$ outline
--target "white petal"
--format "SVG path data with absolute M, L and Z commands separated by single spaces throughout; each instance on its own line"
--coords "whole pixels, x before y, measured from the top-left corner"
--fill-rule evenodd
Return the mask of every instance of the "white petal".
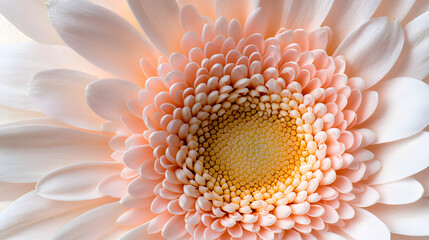
M 35 182 L 49 172 L 59 167 L 74 163 L 89 161 L 106 161 L 110 160 L 111 151 L 108 145 L 108 138 L 103 136 L 87 133 L 72 129 L 39 125 L 22 125 L 20 126 L 11 126 L 0 128 L 0 166 L 0 181 L 21 183 L 28 182 Z
M 393 206 L 387 205 L 380 205 L 378 204 L 368 209 L 372 212 L 386 224 L 392 233 L 415 236 L 429 236 L 429 198 L 423 198 L 415 203 L 404 205 Z
M 333 0 L 321 0 L 317 1 L 311 0 L 299 0 L 301 1 L 287 0 L 285 10 L 286 12 L 283 18 L 282 26 L 288 29 L 295 29 L 300 28 L 305 29 L 309 32 L 314 30 L 321 25 L 324 20 L 328 14 L 334 2 Z
M 31 38 L 39 42 L 49 44 L 59 44 L 63 43 L 63 42 L 54 29 L 50 23 L 49 18 L 46 11 L 46 6 L 43 1 L 10 0 L 0 1 L 0 13 L 3 15 L 11 22 L 22 32 Z
M 4 44 L 20 42 L 25 41 L 31 41 L 32 39 L 28 37 L 21 32 L 11 23 L 2 15 L 0 13 L 0 44 Z
M 0 125 L 11 123 L 15 121 L 20 121 L 22 120 L 40 117 L 46 116 L 42 113 L 33 111 L 29 111 L 17 108 L 1 105 L 0 106 L 0 112 L 3 114 L 0 114 Z
M 86 212 L 65 224 L 55 235 L 54 240 L 65 240 L 88 239 L 101 239 L 105 240 L 116 239 L 129 229 L 128 228 L 117 224 L 116 219 L 126 211 L 129 210 L 118 202 L 103 205 Z
M 0 46 L 0 104 L 28 110 L 38 110 L 33 103 L 27 92 L 27 85 L 35 74 L 41 71 L 57 68 L 64 68 L 89 72 L 106 77 L 103 73 L 72 50 L 67 47 L 56 45 L 45 45 L 33 42 L 24 42 Z
M 95 199 L 105 195 L 97 190 L 97 186 L 104 178 L 113 173 L 118 172 L 124 167 L 121 163 L 111 162 L 85 162 L 62 167 L 57 169 L 45 176 L 37 183 L 36 188 L 40 196 L 53 200 L 70 201 L 77 201 Z
M 120 116 L 123 115 L 130 114 L 127 107 L 127 101 L 130 99 L 137 99 L 138 94 L 140 90 L 140 87 L 128 81 L 116 79 L 102 79 L 90 83 L 87 87 L 85 96 L 88 104 L 91 109 L 99 116 L 108 120 L 120 120 Z
M 342 230 L 353 238 L 359 240 L 390 240 L 390 234 L 389 230 L 383 222 L 371 213 L 365 210 L 360 208 L 355 208 L 355 215 L 353 219 L 347 220 L 345 226 L 340 227 Z
M 341 43 L 335 52 L 333 57 L 343 55 L 346 60 L 346 74 L 349 76 L 355 76 L 362 77 L 365 82 L 365 87 L 368 88 L 375 84 L 385 76 L 395 63 L 400 54 L 404 41 L 404 37 L 402 29 L 398 21 L 394 20 L 390 21 L 386 18 L 375 18 L 365 23 L 349 34 Z
M 128 3 L 133 13 L 146 35 L 157 48 L 165 55 L 167 55 L 175 51 L 180 51 L 180 41 L 183 34 L 180 23 L 179 10 L 178 6 L 175 0 L 154 1 L 150 0 L 128 0 Z
M 328 15 L 322 25 L 325 25 L 330 27 L 332 31 L 332 36 L 330 42 L 328 46 L 327 52 L 332 54 L 336 49 L 343 39 L 352 31 L 357 27 L 368 20 L 371 16 L 376 10 L 381 1 L 382 0 L 369 0 L 365 1 L 357 0 L 342 0 L 338 1 L 335 1 Z
M 371 176 L 371 184 L 379 184 L 393 182 L 407 177 L 417 173 L 429 166 L 429 156 L 427 153 L 427 144 L 429 141 L 429 132 L 423 132 L 415 136 L 398 141 L 376 145 L 373 145 L 370 149 L 374 154 L 376 159 L 380 160 L 382 164 L 381 170 Z
M 429 49 L 429 12 L 426 12 L 415 19 L 406 25 L 404 29 L 405 35 L 405 39 L 404 48 L 398 60 L 392 69 L 386 77 L 386 79 L 403 76 L 416 78 L 419 79 L 424 79 L 429 73 L 429 51 L 426 50 Z
M 286 2 L 283 0 L 265 0 L 259 2 L 259 6 L 264 10 L 265 14 L 267 17 L 268 22 L 267 26 L 268 26 L 266 37 L 266 38 L 273 37 L 280 28 L 282 23 L 283 16 L 285 12 L 285 6 Z
M 424 190 L 423 186 L 416 180 L 412 178 L 406 178 L 401 180 L 389 183 L 371 186 L 379 193 L 380 197 L 378 202 L 380 203 L 392 205 L 405 204 L 416 202 L 418 200 L 422 197 Z
M 96 80 L 97 78 L 88 74 L 78 71 L 63 69 L 58 69 L 54 70 L 48 71 L 38 73 L 30 84 L 29 89 L 30 95 L 37 106 L 45 113 L 60 120 L 65 123 L 78 127 L 93 130 L 99 130 L 101 124 L 104 120 L 97 116 L 89 107 L 86 103 L 84 95 L 86 86 L 92 81 Z
M 3 201 L 1 202 L 0 203 L 0 212 L 1 212 L 9 206 L 12 202 L 10 201 Z
M 348 240 L 340 235 L 336 234 L 332 232 L 330 232 L 318 231 L 316 234 L 318 238 L 316 239 L 321 240 Z
M 213 21 L 217 20 L 216 19 L 215 14 L 215 0 L 177 0 L 179 7 L 182 7 L 187 4 L 191 5 L 198 9 L 200 13 L 208 17 Z
M 56 201 L 43 198 L 37 195 L 36 191 L 33 191 L 24 195 L 12 203 L 9 207 L 0 213 L 0 239 L 12 239 L 16 240 L 29 239 L 51 239 L 55 232 L 63 225 L 72 219 L 86 211 L 94 207 L 110 202 L 110 199 L 100 199 L 88 201 L 70 202 Z
M 130 9 L 126 0 L 117 0 L 113 1 L 99 0 L 88 0 L 90 1 L 114 12 L 125 19 L 130 23 L 137 28 L 139 28 L 139 26 Z
M 141 70 L 139 64 L 140 59 L 144 57 L 156 63 L 156 53 L 140 32 L 124 19 L 109 10 L 87 1 L 81 0 L 67 1 L 69 0 L 48 0 L 48 12 L 52 24 L 60 35 L 68 45 L 81 55 L 98 66 L 115 75 L 137 81 L 144 79 L 144 75 Z
M 401 22 L 403 18 L 404 18 L 412 7 L 415 2 L 415 0 L 409 0 L 405 1 L 401 0 L 383 0 L 372 17 L 377 17 L 386 16 L 390 18 L 394 18 Z
M 148 234 L 148 228 L 149 222 L 147 222 L 129 231 L 120 238 L 119 240 L 134 240 L 141 239 L 160 240 L 164 240 L 161 235 L 160 233 L 154 234 Z
M 425 0 L 415 0 L 415 2 L 413 6 L 409 12 L 408 13 L 406 17 L 402 20 L 401 24 L 404 26 L 418 16 L 426 12 L 427 11 L 429 11 L 429 1 Z
M 216 18 L 220 18 L 218 17 L 223 16 L 229 21 L 230 21 L 234 18 L 238 20 L 241 24 L 243 27 L 245 23 L 249 14 L 255 9 L 256 9 L 259 1 L 255 0 L 236 0 L 232 1 L 228 0 L 216 0 Z
M 374 113 L 363 125 L 373 131 L 377 136 L 375 143 L 381 143 L 393 141 L 411 136 L 423 130 L 429 124 L 429 86 L 425 83 L 416 79 L 403 77 L 381 82 L 374 88 L 379 94 L 379 100 L 377 108 Z
M 0 190 L 1 194 L 0 197 L 0 201 L 12 201 L 23 195 L 28 192 L 32 191 L 35 187 L 35 183 L 14 183 L 0 182 Z
M 424 193 L 423 196 L 425 197 L 429 197 L 429 168 L 426 168 L 426 169 L 420 172 L 412 177 L 419 181 L 422 185 L 424 189 Z

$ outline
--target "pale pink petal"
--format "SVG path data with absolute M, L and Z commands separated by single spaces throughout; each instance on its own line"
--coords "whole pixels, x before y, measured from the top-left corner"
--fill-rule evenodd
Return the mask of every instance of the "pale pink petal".
M 273 37 L 281 27 L 283 16 L 285 12 L 285 9 L 286 1 L 280 0 L 265 0 L 259 2 L 259 6 L 262 8 L 265 13 L 267 17 L 267 32 L 266 37 Z
M 406 17 L 402 20 L 401 24 L 404 26 L 414 19 L 418 16 L 429 10 L 429 2 L 425 0 L 415 0 L 415 2 L 413 6 L 409 11 Z
M 46 114 L 55 118 L 63 122 L 78 127 L 93 130 L 99 130 L 101 124 L 104 120 L 97 116 L 87 105 L 84 98 L 86 85 L 98 78 L 91 75 L 78 71 L 63 69 L 56 69 L 58 70 L 47 71 L 38 73 L 33 79 L 29 86 L 29 92 L 33 100 L 40 110 Z
M 285 8 L 285 14 L 283 18 L 282 26 L 288 29 L 296 29 L 301 28 L 311 32 L 321 25 L 325 19 L 329 12 L 334 2 L 333 0 L 322 0 L 318 1 L 306 0 L 300 1 L 287 1 Z
M 319 231 L 321 232 L 317 232 L 316 235 L 317 235 L 319 240 L 348 240 L 340 235 L 330 232 L 321 231 Z
M 215 0 L 177 0 L 179 6 L 181 7 L 187 4 L 191 5 L 198 9 L 202 15 L 209 17 L 210 19 L 214 21 L 216 20 L 215 13 Z
M 429 140 L 429 132 L 423 132 L 412 137 L 397 141 L 373 146 L 371 150 L 374 154 L 376 159 L 381 161 L 382 165 L 381 169 L 371 178 L 371 184 L 377 184 L 388 183 L 402 179 L 417 173 L 429 166 L 429 156 L 425 148 Z
M 377 190 L 380 195 L 378 202 L 385 204 L 394 205 L 407 204 L 415 202 L 421 198 L 423 194 L 424 190 L 423 186 L 419 182 L 413 178 L 406 178 L 401 180 L 389 183 L 371 186 L 376 190 Z
M 81 0 L 72 1 L 62 0 L 50 0 L 48 3 L 48 13 L 52 24 L 66 43 L 82 56 L 92 62 L 96 65 L 115 75 L 135 81 L 140 81 L 144 76 L 140 68 L 139 62 L 142 57 L 146 57 L 155 63 L 158 54 L 140 32 L 124 19 L 111 11 L 87 1 Z M 85 11 L 80 10 L 85 8 Z
M 244 25 L 249 14 L 255 9 L 256 9 L 259 1 L 253 0 L 237 0 L 233 1 L 225 0 L 216 0 L 216 18 L 220 18 L 218 17 L 223 16 L 229 21 L 230 21 L 234 18 L 238 20 L 238 22 L 242 25 Z
M 267 31 L 267 18 L 266 14 L 262 8 L 258 8 L 252 12 L 248 17 L 245 24 L 243 29 L 243 33 L 245 38 L 255 33 L 259 33 L 260 34 L 264 37 Z
M 119 240 L 134 240 L 141 239 L 160 240 L 164 240 L 164 238 L 162 238 L 161 234 L 157 233 L 158 234 L 150 234 L 148 233 L 148 229 L 149 223 L 146 223 L 133 229 L 128 231 L 128 232 L 120 237 Z
M 405 1 L 399 0 L 383 0 L 372 17 L 377 17 L 386 16 L 390 18 L 394 18 L 400 21 L 407 15 L 409 11 L 412 7 L 415 2 L 415 0 L 409 0 Z
M 387 225 L 392 233 L 415 236 L 429 236 L 429 228 L 427 227 L 429 224 L 429 198 L 423 198 L 415 203 L 395 206 L 385 205 L 378 204 L 368 209 L 373 213 Z
M 423 130 L 429 124 L 429 86 L 425 83 L 416 79 L 411 78 L 401 77 L 382 82 L 374 88 L 379 94 L 379 99 L 377 109 L 371 117 L 364 125 L 375 133 L 377 137 L 375 143 L 383 143 L 397 140 L 411 136 Z
M 88 200 L 102 197 L 104 194 L 97 190 L 97 186 L 104 178 L 113 173 L 118 172 L 123 168 L 123 164 L 112 162 L 85 162 L 59 168 L 50 173 L 39 180 L 36 186 L 39 195 L 49 199 L 65 201 L 73 201 Z
M 106 198 L 87 201 L 67 202 L 51 200 L 43 198 L 37 195 L 35 190 L 24 195 L 9 205 L 9 207 L 0 213 L 0 239 L 33 239 L 36 237 L 42 239 L 52 239 L 54 234 L 60 227 L 81 214 L 97 206 L 111 202 L 111 199 Z
M 345 37 L 358 26 L 370 19 L 371 16 L 376 10 L 381 1 L 382 0 L 371 0 L 363 2 L 360 0 L 343 0 L 341 1 L 334 1 L 332 8 L 322 25 L 329 26 L 332 30 L 332 37 L 330 43 L 328 47 L 327 52 L 331 54 L 335 51 L 338 46 Z
M 127 108 L 127 101 L 130 99 L 137 99 L 140 87 L 128 81 L 116 79 L 103 79 L 92 82 L 87 86 L 85 95 L 87 103 L 92 110 L 99 116 L 108 120 L 119 120 L 121 115 L 130 114 Z
M 105 195 L 114 197 L 119 198 L 120 198 L 127 194 L 127 187 L 129 183 L 132 180 L 122 178 L 120 174 L 118 173 L 114 173 L 106 177 L 100 182 L 99 183 L 97 187 L 98 191 Z
M 66 223 L 55 235 L 54 240 L 90 239 L 102 239 L 111 240 L 116 239 L 127 231 L 129 230 L 129 228 L 117 224 L 116 219 L 128 209 L 124 207 L 117 202 L 112 203 L 103 205 L 92 209 Z M 89 229 L 86 231 L 82 231 L 82 229 Z
M 426 12 L 407 24 L 404 29 L 405 37 L 404 47 L 401 54 L 396 63 L 392 69 L 386 77 L 386 79 L 397 77 L 411 77 L 423 80 L 429 73 L 429 54 L 427 50 L 429 47 L 429 12 Z
M 35 182 L 54 169 L 70 164 L 89 161 L 109 161 L 111 151 L 108 145 L 108 139 L 104 136 L 87 133 L 72 129 L 39 125 L 21 125 L 0 128 L 0 162 L 2 166 L 0 169 L 0 181 L 15 182 Z
M 181 25 L 184 32 L 192 31 L 196 33 L 201 34 L 204 24 L 202 17 L 199 12 L 194 6 L 190 5 L 184 5 L 180 10 L 180 15 Z
M 354 76 L 362 77 L 365 82 L 365 88 L 368 88 L 375 84 L 385 76 L 392 67 L 400 55 L 404 41 L 404 36 L 400 25 L 397 20 L 390 21 L 386 18 L 375 18 L 363 24 L 353 31 L 344 39 L 336 50 L 333 56 L 344 56 L 347 64 L 345 73 L 349 76 Z
M 185 227 L 184 216 L 176 215 L 175 215 L 165 224 L 163 228 L 161 233 L 164 238 L 173 240 L 176 239 L 183 239 L 183 238 L 187 233 Z
M 29 2 L 24 0 L 8 0 L 0 2 L 0 13 L 5 17 L 13 24 L 22 32 L 31 38 L 41 43 L 50 44 L 62 44 L 63 42 L 54 29 L 51 24 L 46 10 L 46 5 L 41 1 L 33 1 Z
M 17 108 L 1 105 L 0 106 L 0 112 L 2 112 L 2 114 L 0 114 L 0 125 L 10 124 L 17 121 L 25 121 L 26 119 L 39 118 L 45 116 L 44 114 L 39 112 L 33 111 L 29 111 Z
M 180 24 L 179 8 L 175 0 L 167 0 L 159 2 L 155 2 L 150 0 L 128 0 L 128 3 L 133 13 L 146 35 L 157 48 L 165 55 L 167 55 L 175 51 L 180 51 L 180 40 L 183 34 Z
M 15 200 L 26 193 L 32 191 L 35 187 L 35 183 L 16 183 L 0 182 L 0 192 L 2 193 L 0 197 L 0 202 L 5 201 L 13 201 Z
M 371 213 L 363 209 L 356 208 L 356 213 L 355 217 L 350 220 L 347 220 L 345 226 L 340 227 L 343 231 L 355 239 L 376 240 L 386 240 L 390 239 L 390 234 L 389 230 L 383 222 Z

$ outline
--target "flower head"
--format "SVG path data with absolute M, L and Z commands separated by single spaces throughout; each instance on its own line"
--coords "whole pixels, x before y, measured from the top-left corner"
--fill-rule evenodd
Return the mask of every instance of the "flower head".
M 394 15 L 386 2 L 360 7 L 355 2 L 329 1 L 216 1 L 216 15 L 210 4 L 167 1 L 160 2 L 129 0 L 128 4 L 137 21 L 130 17 L 128 7 L 100 2 L 104 7 L 85 1 L 49 0 L 45 10 L 54 29 L 37 26 L 53 36 L 45 37 L 29 32 L 27 22 L 21 29 L 37 41 L 61 45 L 15 44 L 13 50 L 2 49 L 14 59 L 47 61 L 48 65 L 28 70 L 28 92 L 14 94 L 9 106 L 33 112 L 41 111 L 48 116 L 9 123 L 0 128 L 1 151 L 7 157 L 0 157 L 1 177 L 5 187 L 15 186 L 24 192 L 37 188 L 19 198 L 0 214 L 0 235 L 4 238 L 25 237 L 35 230 L 40 236 L 57 239 L 387 239 L 394 235 L 426 236 L 429 217 L 424 190 L 429 161 L 423 147 L 429 136 L 424 129 L 429 123 L 429 88 L 423 80 L 427 75 L 427 51 L 428 11 L 402 27 L 398 20 L 381 17 L 369 19 L 371 15 L 404 18 L 414 2 L 404 4 L 407 10 Z M 5 14 L 13 23 L 12 4 L 4 4 Z M 29 50 L 33 55 L 21 57 L 17 53 Z M 35 205 L 16 212 L 30 202 Z M 134 27 L 138 22 L 145 35 Z

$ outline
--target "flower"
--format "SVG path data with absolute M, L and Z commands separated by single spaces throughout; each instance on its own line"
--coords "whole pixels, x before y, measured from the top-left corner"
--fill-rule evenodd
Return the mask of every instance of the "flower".
M 429 140 L 429 134 L 424 130 L 429 122 L 429 88 L 424 80 L 428 76 L 429 11 L 427 2 L 404 1 L 395 5 L 387 1 L 369 1 L 365 6 L 359 1 L 219 1 L 213 2 L 128 0 L 129 8 L 121 2 L 48 0 L 46 5 L 39 3 L 4 2 L 0 4 L 1 13 L 20 30 L 36 41 L 11 44 L 0 46 L 1 104 L 5 123 L 0 128 L 0 187 L 3 200 L 16 200 L 0 214 L 0 238 L 6 239 L 254 239 L 400 239 L 405 236 L 428 236 L 429 212 L 427 193 L 429 158 L 424 146 Z

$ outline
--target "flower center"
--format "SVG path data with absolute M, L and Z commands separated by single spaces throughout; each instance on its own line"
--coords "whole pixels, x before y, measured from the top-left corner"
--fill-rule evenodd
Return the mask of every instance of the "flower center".
M 275 187 L 278 182 L 286 182 L 293 172 L 297 172 L 303 147 L 305 149 L 297 137 L 295 122 L 283 111 L 283 115 L 279 114 L 279 104 L 263 103 L 265 108 L 263 111 L 257 104 L 247 101 L 240 105 L 234 104 L 215 120 L 209 121 L 209 125 L 203 128 L 204 136 L 199 146 L 203 151 L 204 167 L 209 170 L 209 174 L 216 179 L 216 184 L 222 185 L 226 184 L 232 193 L 239 190 L 238 195 L 246 190 L 254 191 L 259 190 L 263 187 L 268 188 Z M 251 102 L 259 102 L 259 98 L 253 98 Z

